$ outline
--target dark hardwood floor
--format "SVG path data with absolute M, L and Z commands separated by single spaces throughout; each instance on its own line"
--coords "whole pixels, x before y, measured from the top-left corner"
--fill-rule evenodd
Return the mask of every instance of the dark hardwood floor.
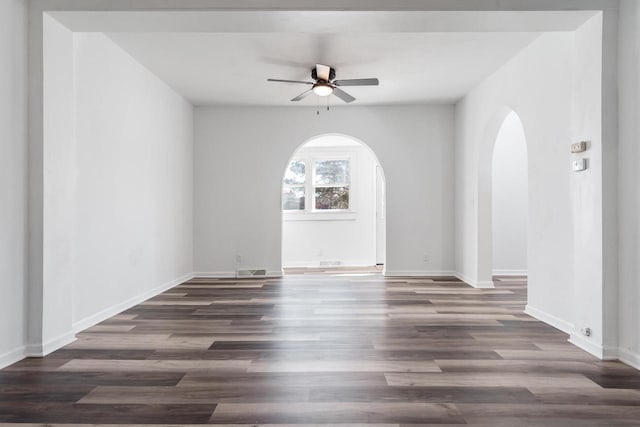
M 385 279 L 377 273 L 358 269 L 333 272 L 313 271 L 271 280 L 192 280 L 81 333 L 76 342 L 42 359 L 27 359 L 0 371 L 0 423 L 154 424 L 313 425 L 423 426 L 440 424 L 498 426 L 597 426 L 640 425 L 640 372 L 617 362 L 601 362 L 568 343 L 566 335 L 522 313 L 526 298 L 526 282 L 516 278 L 498 280 L 496 289 L 476 290 L 455 279 Z

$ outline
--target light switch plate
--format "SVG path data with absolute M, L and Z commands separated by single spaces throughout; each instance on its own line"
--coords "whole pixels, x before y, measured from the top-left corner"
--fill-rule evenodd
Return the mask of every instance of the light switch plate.
M 586 159 L 577 159 L 579 160 L 574 160 L 572 163 L 572 170 L 576 172 L 581 171 L 583 171 L 587 169 L 587 163 Z
M 570 150 L 571 148 L 571 153 L 580 153 L 586 151 L 587 147 L 587 145 L 586 141 L 580 141 L 582 142 L 575 143 L 571 145 Z

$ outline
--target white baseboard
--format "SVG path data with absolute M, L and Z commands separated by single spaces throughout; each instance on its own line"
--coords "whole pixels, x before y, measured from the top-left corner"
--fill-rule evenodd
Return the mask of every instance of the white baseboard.
M 494 288 L 495 286 L 493 282 L 494 281 L 476 281 L 471 279 L 467 277 L 463 274 L 456 271 L 453 275 L 464 282 L 471 286 L 475 288 L 486 289 Z
M 196 272 L 193 274 L 193 278 L 237 278 L 237 274 L 236 271 L 219 271 L 217 272 Z M 265 277 L 270 278 L 278 278 L 283 276 L 284 274 L 283 270 L 267 270 Z
M 494 275 L 492 276 L 528 276 L 528 270 L 503 270 L 497 269 L 499 270 L 493 270 L 492 274 Z
M 64 333 L 45 342 L 44 343 L 28 344 L 26 348 L 26 357 L 43 357 L 75 341 L 76 337 L 74 331 L 70 331 Z
M 537 308 L 527 305 L 525 309 L 525 313 L 554 327 L 570 335 L 568 341 L 583 350 L 602 360 L 620 360 L 635 367 L 640 366 L 640 355 L 635 355 L 631 352 L 628 353 L 628 362 L 623 359 L 622 349 L 618 349 L 614 347 L 604 346 L 591 340 L 587 337 L 580 335 L 575 332 L 575 326 L 570 322 L 566 321 Z
M 26 346 L 19 346 L 19 347 L 0 354 L 0 370 L 15 363 L 25 358 L 26 356 Z
M 477 281 L 479 282 L 471 283 L 471 284 L 473 287 L 481 289 L 490 289 L 495 288 L 495 285 L 493 281 Z
M 574 333 L 574 326 L 573 324 L 553 315 L 550 314 L 544 311 L 531 306 L 532 305 L 527 304 L 524 311 L 527 314 L 547 324 L 568 334 Z
M 385 277 L 454 277 L 454 272 L 449 270 L 390 270 L 386 269 L 384 273 Z
M 220 271 L 216 272 L 195 272 L 194 274 L 194 278 L 235 278 L 236 276 L 236 272 L 234 271 Z
M 572 333 L 568 341 L 574 345 L 578 347 L 591 354 L 599 359 L 604 360 L 618 360 L 618 351 L 616 348 L 604 346 L 598 343 L 592 341 L 587 338 L 577 334 Z
M 622 348 L 618 348 L 618 357 L 620 361 L 639 370 L 640 370 L 640 353 L 632 351 L 633 350 Z
M 133 297 L 127 300 L 107 308 L 97 313 L 73 323 L 73 332 L 77 333 L 95 325 L 128 309 L 145 301 L 194 277 L 193 272 L 180 277 L 163 284 L 143 293 Z
M 361 267 L 370 267 L 376 265 L 373 261 L 365 262 L 367 261 L 331 260 L 323 260 L 323 262 L 328 262 L 329 264 L 322 264 L 317 260 L 313 261 L 299 262 L 288 263 L 287 265 L 283 265 L 283 268 L 331 268 L 333 267 L 338 268 Z M 338 264 L 331 264 L 333 261 L 340 263 Z

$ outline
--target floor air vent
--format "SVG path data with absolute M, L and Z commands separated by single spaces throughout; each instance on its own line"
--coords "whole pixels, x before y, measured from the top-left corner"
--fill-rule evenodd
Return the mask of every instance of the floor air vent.
M 329 261 L 320 261 L 319 265 L 322 267 L 325 266 L 341 266 L 343 265 L 342 261 L 336 260 L 331 260 Z
M 260 277 L 266 277 L 266 269 L 239 269 L 236 274 L 238 278 Z

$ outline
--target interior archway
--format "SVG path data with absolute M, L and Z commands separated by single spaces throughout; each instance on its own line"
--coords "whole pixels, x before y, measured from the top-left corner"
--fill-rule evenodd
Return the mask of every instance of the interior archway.
M 527 276 L 527 257 L 528 183 L 528 164 L 526 140 L 522 124 L 516 112 L 511 112 L 505 118 L 496 138 L 493 149 L 492 168 L 492 276 Z
M 478 226 L 477 245 L 478 249 L 477 264 L 477 287 L 493 287 L 494 259 L 494 239 L 493 224 L 494 220 L 493 209 L 493 171 L 494 157 L 496 144 L 506 124 L 510 127 L 509 132 L 514 133 L 524 146 L 524 152 L 526 156 L 526 135 L 523 124 L 518 114 L 511 108 L 504 106 L 497 110 L 487 124 L 478 156 Z M 528 198 L 528 190 L 525 198 Z
M 282 264 L 284 268 L 306 267 L 323 268 L 346 267 L 384 267 L 386 242 L 385 181 L 383 169 L 374 152 L 364 143 L 356 138 L 341 134 L 324 134 L 309 139 L 299 146 L 291 156 L 283 173 L 281 198 L 282 218 Z

